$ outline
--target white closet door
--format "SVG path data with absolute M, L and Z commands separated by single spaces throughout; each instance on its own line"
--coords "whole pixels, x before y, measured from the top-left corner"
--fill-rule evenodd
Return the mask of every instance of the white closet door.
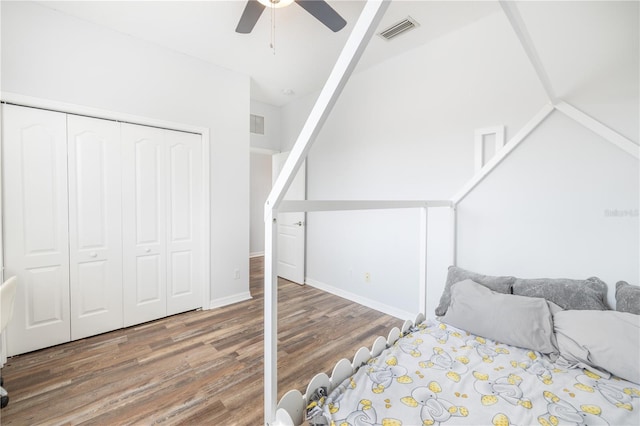
M 120 161 L 120 125 L 116 122 L 72 115 L 67 116 L 67 133 L 69 188 L 69 232 L 70 264 L 71 318 L 71 336 L 73 340 L 123 327 L 122 289 L 121 192 Z
M 5 276 L 18 276 L 18 286 L 13 318 L 7 329 L 8 355 L 13 355 L 65 342 L 70 341 L 68 220 L 66 126 L 65 114 L 29 108 L 5 105 L 3 109 L 3 140 L 5 263 Z
M 168 214 L 167 239 L 168 243 L 167 266 L 167 314 L 170 315 L 201 307 L 202 303 L 201 293 L 203 284 L 200 272 L 202 259 L 200 255 L 202 238 L 200 228 L 202 205 L 202 158 L 201 135 L 166 130 L 165 135 L 167 146 L 169 187 L 168 192 Z
M 124 325 L 129 326 L 166 316 L 166 195 L 167 181 L 164 135 L 164 130 L 155 128 L 128 124 L 122 124 L 122 171 L 123 267 Z

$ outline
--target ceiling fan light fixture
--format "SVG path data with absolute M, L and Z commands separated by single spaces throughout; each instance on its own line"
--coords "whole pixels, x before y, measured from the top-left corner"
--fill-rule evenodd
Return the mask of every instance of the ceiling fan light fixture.
M 260 3 L 266 7 L 273 8 L 282 8 L 288 6 L 294 2 L 294 0 L 258 0 Z
M 286 7 L 295 1 L 300 6 L 332 31 L 337 32 L 346 26 L 346 21 L 324 0 L 247 0 L 245 7 L 239 22 L 236 28 L 236 33 L 245 34 L 251 33 L 261 15 L 267 7 L 271 9 L 272 19 L 272 29 L 275 25 L 273 23 L 275 19 L 275 9 Z

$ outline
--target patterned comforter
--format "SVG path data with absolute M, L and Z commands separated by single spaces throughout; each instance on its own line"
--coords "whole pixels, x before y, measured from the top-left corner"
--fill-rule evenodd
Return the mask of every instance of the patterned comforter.
M 315 408 L 309 412 L 309 424 L 314 425 L 417 425 L 540 425 L 545 426 L 568 425 L 640 425 L 640 385 L 615 377 L 608 378 L 586 370 L 562 368 L 538 352 L 502 344 L 466 332 L 434 320 L 428 320 L 414 328 L 379 356 L 371 360 L 326 397 L 322 397 Z

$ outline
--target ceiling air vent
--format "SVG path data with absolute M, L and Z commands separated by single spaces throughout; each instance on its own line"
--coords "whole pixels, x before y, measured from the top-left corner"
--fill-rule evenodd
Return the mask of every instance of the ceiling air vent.
M 391 39 L 396 37 L 403 33 L 415 28 L 419 25 L 414 19 L 408 16 L 408 17 L 392 25 L 378 33 L 378 35 L 387 40 L 391 40 Z

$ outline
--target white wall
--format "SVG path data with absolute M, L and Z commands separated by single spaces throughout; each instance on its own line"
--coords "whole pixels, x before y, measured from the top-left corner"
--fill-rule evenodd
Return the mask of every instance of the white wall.
M 288 104 L 281 108 L 281 138 L 281 152 L 291 151 L 291 150 L 298 137 L 300 132 L 308 117 L 310 112 L 316 101 L 318 93 L 314 93 L 300 98 L 293 102 Z
M 272 187 L 272 155 L 268 153 L 256 152 L 251 152 L 250 169 L 250 256 L 264 255 L 264 238 L 265 234 L 264 217 L 264 205 Z
M 493 15 L 481 21 L 355 75 L 351 78 L 311 151 L 308 163 L 308 195 L 310 199 L 449 199 L 473 174 L 473 133 L 475 128 L 505 124 L 509 135 L 519 129 L 545 102 L 538 82 L 516 40 L 503 35 L 510 28 L 501 15 Z M 416 313 L 418 309 L 418 212 L 402 212 L 321 213 L 309 214 L 307 276 L 313 281 L 335 286 L 360 298 L 389 306 L 388 312 Z M 431 265 L 430 279 L 435 282 L 444 280 L 449 247 L 435 246 L 429 253 L 445 264 Z M 292 127 L 289 117 L 301 117 L 299 105 L 284 108 L 283 122 Z M 448 225 L 446 216 L 431 228 L 446 236 Z M 364 283 L 364 272 L 371 274 L 371 283 Z M 429 294 L 430 305 L 436 299 Z
M 281 133 L 281 109 L 275 106 L 253 100 L 251 100 L 250 105 L 251 114 L 258 115 L 264 117 L 264 125 L 265 123 L 264 135 L 250 133 L 250 144 L 251 148 L 257 148 L 280 152 L 281 148 L 281 142 L 282 138 Z
M 251 156 L 250 165 L 250 256 L 264 255 L 264 205 L 272 186 L 272 154 L 281 151 L 282 132 L 281 134 L 281 108 L 264 103 L 252 100 L 250 104 L 251 113 L 264 117 L 265 121 L 264 135 L 250 133 Z
M 615 307 L 615 283 L 622 279 L 634 284 L 639 284 L 639 240 L 640 232 L 638 212 L 640 190 L 638 161 L 564 115 L 556 111 L 459 205 L 458 263 L 462 266 L 488 274 L 536 278 L 549 277 L 563 277 L 581 279 L 596 276 L 609 284 L 609 305 Z M 626 216 L 613 216 L 615 210 L 631 214 Z
M 211 295 L 213 305 L 227 303 L 249 296 L 249 228 L 249 90 L 250 82 L 248 77 L 113 31 L 79 20 L 30 2 L 2 2 L 2 90 L 19 94 L 209 128 L 211 141 Z M 241 270 L 241 279 L 234 279 L 235 269 Z
M 450 199 L 473 175 L 473 135 L 476 128 L 505 124 L 507 141 L 548 102 L 543 89 L 505 17 L 500 12 L 352 77 L 312 149 L 308 161 L 308 199 Z M 599 274 L 612 287 L 618 278 L 638 282 L 638 217 L 625 220 L 603 219 L 605 208 L 638 209 L 638 164 L 571 121 L 556 114 L 522 148 L 522 153 L 506 159 L 501 172 L 485 182 L 460 207 L 459 265 L 485 273 L 517 273 L 528 276 L 562 276 L 577 279 Z M 316 213 L 308 215 L 307 281 L 392 313 L 414 313 L 418 308 L 417 212 L 386 212 Z M 575 214 L 588 204 L 591 217 L 582 221 L 575 229 L 568 229 L 565 215 L 541 214 L 537 227 L 544 230 L 533 245 L 519 235 L 533 236 L 525 212 L 536 211 L 527 193 L 535 193 L 534 201 L 547 196 Z M 430 246 L 431 265 L 428 294 L 428 315 L 432 315 L 444 285 L 449 246 L 443 243 Z M 315 99 L 314 95 L 283 108 L 283 144 L 292 144 Z M 608 114 L 617 109 L 627 118 L 628 97 L 638 99 L 637 88 L 624 91 L 625 102 L 606 96 Z M 441 213 L 429 225 L 440 241 L 445 241 L 450 225 L 446 214 Z M 585 257 L 585 240 L 577 236 L 593 225 L 593 251 Z M 545 235 L 558 247 L 540 256 Z M 526 191 L 514 190 L 526 170 Z M 623 126 L 627 129 L 638 129 L 637 116 Z M 508 202 L 502 195 L 503 185 L 512 185 Z M 604 179 L 586 178 L 594 166 L 602 169 L 595 174 Z M 503 259 L 507 251 L 517 252 L 517 259 Z M 611 176 L 603 176 L 623 163 L 622 169 Z M 487 200 L 505 199 L 494 208 Z M 568 173 L 573 187 L 561 182 Z M 496 234 L 500 247 L 495 248 L 491 240 Z M 371 283 L 364 281 L 364 272 L 370 272 Z M 632 183 L 616 184 L 621 177 Z M 544 169 L 543 179 L 533 173 Z M 550 265 L 551 256 L 558 258 Z

